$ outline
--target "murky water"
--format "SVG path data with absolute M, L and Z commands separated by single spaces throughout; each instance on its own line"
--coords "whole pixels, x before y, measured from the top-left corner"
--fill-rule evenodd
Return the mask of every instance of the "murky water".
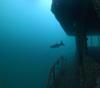
M 65 56 L 67 60 L 69 65 L 71 66 L 74 61 L 72 57 L 74 56 L 75 52 L 75 41 L 74 37 L 71 37 L 66 34 L 65 33 L 62 28 L 53 15 L 50 10 L 51 2 L 50 0 L 2 0 L 0 4 L 2 8 L 2 10 L 0 7 L 0 20 L 1 18 L 0 25 L 0 74 L 0 88 L 45 88 L 48 75 L 48 73 L 52 64 L 57 60 L 60 55 Z M 63 46 L 59 48 L 55 49 L 50 48 L 50 45 L 53 44 L 60 42 L 61 41 L 63 41 L 65 45 L 63 48 Z

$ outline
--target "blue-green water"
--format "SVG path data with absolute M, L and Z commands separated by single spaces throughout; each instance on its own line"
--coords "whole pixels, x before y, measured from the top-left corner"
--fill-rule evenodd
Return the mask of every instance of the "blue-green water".
M 52 64 L 56 61 L 58 57 L 62 55 L 66 56 L 67 59 L 68 57 L 69 64 L 71 64 L 70 62 L 74 60 L 71 58 L 75 53 L 75 42 L 74 37 L 70 37 L 65 34 L 60 25 L 57 21 L 53 15 L 50 10 L 51 2 L 51 0 L 1 0 L 0 3 L 0 88 L 45 88 L 49 70 Z M 52 49 L 49 47 L 50 45 L 58 42 L 62 40 L 63 42 L 64 40 L 65 46 L 63 47 L 61 47 L 57 49 Z

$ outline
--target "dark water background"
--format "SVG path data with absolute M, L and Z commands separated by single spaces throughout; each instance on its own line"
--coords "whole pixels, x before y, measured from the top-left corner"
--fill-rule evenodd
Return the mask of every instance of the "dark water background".
M 74 37 L 70 37 L 65 34 L 60 25 L 57 21 L 53 15 L 50 10 L 51 0 L 1 0 L 0 3 L 0 88 L 45 88 L 49 70 L 51 66 L 58 58 L 58 57 L 62 55 L 66 57 L 69 62 L 70 65 L 72 61 L 75 61 L 71 58 L 74 56 L 75 52 L 75 41 Z M 57 49 L 52 49 L 49 47 L 50 45 L 61 41 L 61 40 L 65 42 L 65 46 Z

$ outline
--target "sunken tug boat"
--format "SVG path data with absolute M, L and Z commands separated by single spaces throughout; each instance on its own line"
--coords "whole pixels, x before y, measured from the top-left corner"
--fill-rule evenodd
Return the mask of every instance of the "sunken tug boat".
M 74 80 L 76 84 L 74 87 L 70 86 L 66 86 L 68 85 L 67 75 L 65 67 L 67 65 L 61 65 L 62 69 L 59 69 L 59 75 L 57 75 L 56 70 L 55 68 L 56 64 L 52 67 L 52 70 L 50 70 L 50 74 L 52 74 L 52 76 L 49 75 L 48 81 L 47 88 L 100 88 L 100 52 L 100 48 L 92 47 L 88 47 L 87 42 L 88 38 L 86 37 L 89 36 L 100 35 L 100 0 L 52 0 L 52 3 L 51 10 L 55 17 L 58 21 L 62 27 L 65 32 L 70 36 L 75 36 L 76 41 L 76 45 L 77 51 L 76 49 L 77 54 L 75 58 L 77 59 L 76 77 Z M 70 84 L 71 86 L 71 81 Z

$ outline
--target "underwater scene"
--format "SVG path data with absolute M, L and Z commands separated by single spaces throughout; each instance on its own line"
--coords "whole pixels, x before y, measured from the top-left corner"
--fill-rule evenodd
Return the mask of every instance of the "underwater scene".
M 0 59 L 0 88 L 99 88 L 100 86 L 100 31 L 99 27 L 100 25 L 100 21 L 96 19 L 98 18 L 99 20 L 100 10 L 100 1 L 96 0 L 95 5 L 93 5 L 95 7 L 97 16 L 96 18 L 94 14 L 92 15 L 91 15 L 94 10 L 92 12 L 92 5 L 89 4 L 90 5 L 89 10 L 85 10 L 89 8 L 88 7 L 86 0 L 83 0 L 83 2 L 80 2 L 80 0 L 76 0 L 76 4 L 74 0 L 1 0 L 0 3 Z M 96 6 L 98 6 L 99 10 L 98 10 Z M 83 14 L 83 12 L 85 13 L 87 14 Z M 90 0 L 93 1 L 95 0 Z M 89 11 L 89 16 L 88 14 Z

